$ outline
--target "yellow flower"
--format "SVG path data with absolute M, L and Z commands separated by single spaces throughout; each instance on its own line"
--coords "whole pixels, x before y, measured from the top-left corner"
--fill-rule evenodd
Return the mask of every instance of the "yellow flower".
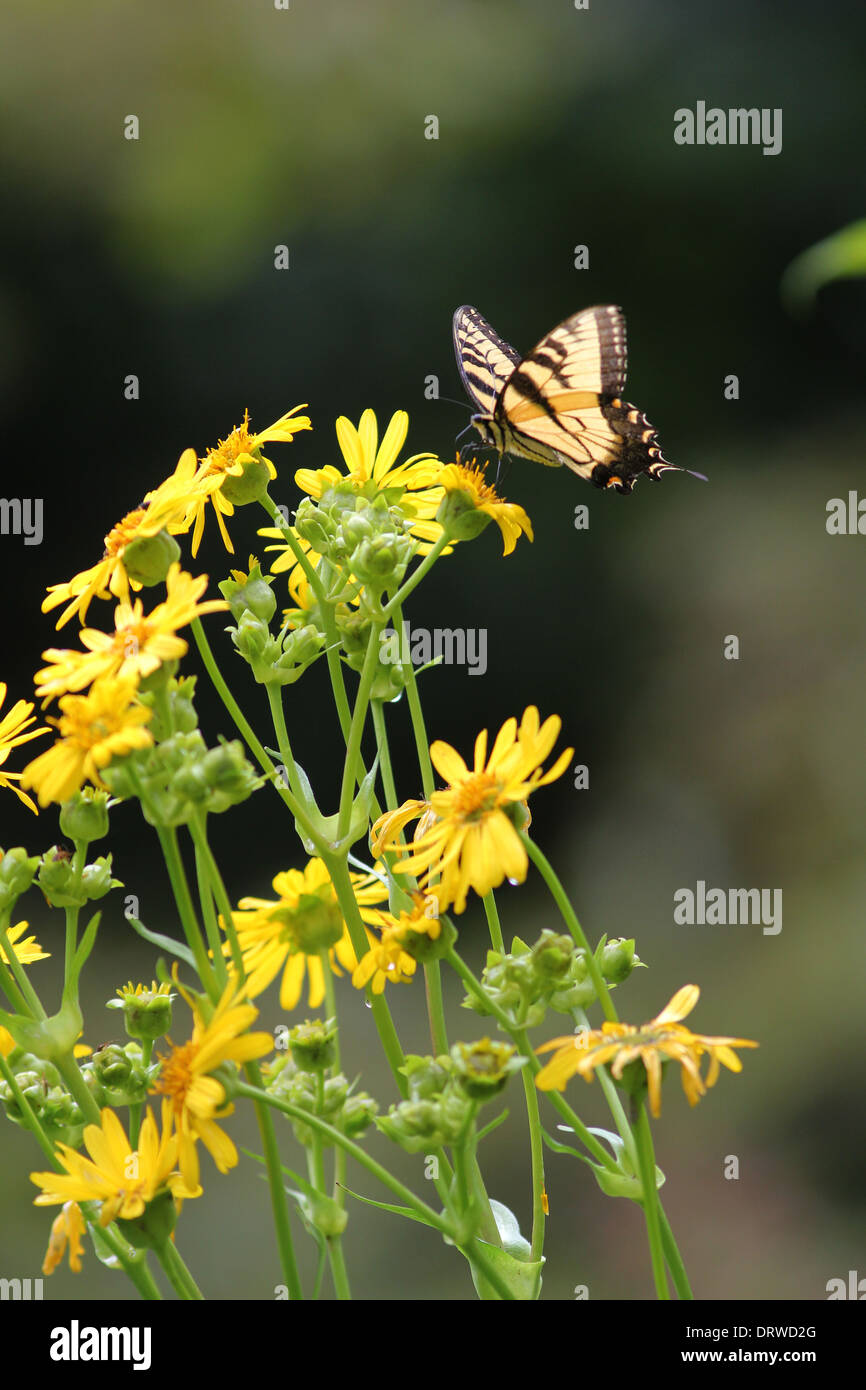
M 693 1033 L 680 1022 L 696 1005 L 701 990 L 695 985 L 686 985 L 676 993 L 662 1012 L 648 1023 L 638 1027 L 621 1023 L 605 1022 L 601 1028 L 554 1039 L 537 1049 L 539 1053 L 554 1051 L 554 1055 L 536 1076 L 536 1084 L 540 1090 L 562 1090 L 575 1073 L 590 1082 L 597 1067 L 612 1062 L 611 1075 L 619 1081 L 625 1068 L 635 1061 L 645 1067 L 651 1113 L 657 1118 L 661 1110 L 661 1085 L 663 1061 L 670 1059 L 680 1063 L 683 1088 L 690 1105 L 694 1106 L 718 1078 L 720 1065 L 738 1073 L 743 1065 L 733 1047 L 758 1047 L 757 1042 L 733 1037 L 710 1037 Z M 701 1076 L 701 1065 L 704 1054 L 710 1058 L 706 1077 Z
M 34 704 L 23 700 L 18 700 L 0 721 L 0 769 L 1 769 L 12 749 L 48 732 L 43 726 L 24 733 L 35 720 L 33 713 Z M 30 797 L 14 785 L 14 781 L 20 779 L 21 773 L 4 772 L 0 770 L 0 787 L 11 789 L 21 801 L 36 813 L 36 806 Z M 7 688 L 5 683 L 0 682 L 0 708 L 5 701 Z
M 13 927 L 11 925 L 7 930 L 6 936 L 13 953 L 17 961 L 22 964 L 29 964 L 35 961 L 50 958 L 50 953 L 44 952 L 34 936 L 29 937 L 23 940 L 18 940 L 29 925 L 25 920 Z M 10 964 L 9 959 L 4 948 L 0 942 L 0 959 L 5 964 Z
M 432 762 L 449 786 L 431 795 L 429 803 L 412 801 L 380 817 L 373 828 L 373 852 L 378 856 L 399 843 L 400 833 L 410 820 L 421 817 L 410 855 L 393 866 L 395 872 L 422 875 L 418 886 L 434 888 L 443 911 L 453 904 L 454 912 L 463 913 L 470 887 L 482 897 L 506 878 L 513 882 L 524 882 L 528 868 L 528 856 L 508 811 L 526 800 L 539 787 L 560 777 L 574 752 L 568 748 L 545 774 L 539 771 L 560 733 L 561 719 L 552 715 L 540 725 L 538 711 L 533 705 L 526 710 L 519 726 L 513 717 L 502 726 L 487 758 L 488 735 L 485 729 L 476 739 L 474 767 L 470 772 L 461 756 L 448 744 L 435 740 L 430 749 Z
M 441 927 L 438 916 L 429 916 L 427 898 L 420 894 L 413 894 L 413 906 L 411 910 L 403 910 L 397 919 L 383 912 L 381 934 L 358 964 L 352 975 L 352 984 L 361 989 L 371 980 L 374 995 L 383 993 L 386 982 L 396 983 L 410 982 L 416 968 L 416 961 L 405 949 L 408 937 L 423 935 L 434 941 L 440 937 Z
M 317 470 L 301 469 L 296 472 L 295 480 L 299 487 L 317 500 L 337 484 L 349 480 L 360 488 L 372 482 L 378 491 L 401 490 L 393 501 L 410 523 L 410 532 L 422 541 L 433 543 L 440 537 L 442 528 L 433 520 L 444 495 L 442 487 L 437 485 L 442 462 L 429 452 L 413 455 L 401 464 L 396 463 L 408 433 L 408 413 L 399 410 L 392 416 L 380 445 L 376 415 L 368 408 L 363 414 L 357 428 L 344 416 L 336 421 L 337 440 L 348 471 L 344 474 L 331 464 Z M 428 543 L 419 548 L 423 555 L 431 547 Z
M 83 1250 L 82 1238 L 86 1229 L 86 1223 L 77 1202 L 69 1201 L 64 1203 L 62 1208 L 52 1225 L 48 1246 L 42 1268 L 42 1273 L 47 1276 L 52 1274 L 62 1260 L 68 1245 L 69 1249 L 69 1265 L 72 1272 L 80 1273 Z
M 16 1049 L 18 1045 L 12 1035 L 4 1026 L 0 1025 L 0 1056 L 6 1058 Z
M 196 1144 L 200 1138 L 211 1155 L 219 1171 L 225 1173 L 238 1162 L 237 1150 L 231 1140 L 215 1121 L 231 1114 L 235 1107 L 228 1103 L 224 1086 L 212 1073 L 225 1063 L 244 1063 L 273 1050 L 273 1039 L 269 1033 L 250 1033 L 246 1031 L 259 1012 L 239 994 L 237 977 L 233 975 L 208 1021 L 197 1003 L 181 988 L 182 993 L 194 1012 L 193 1037 L 185 1044 L 172 1047 L 171 1053 L 164 1059 L 154 1089 L 169 1097 L 176 1127 L 180 1170 L 189 1187 L 197 1188 L 199 1183 L 199 1165 Z
M 182 454 L 173 474 L 156 489 L 147 493 L 141 505 L 127 514 L 104 538 L 105 549 L 103 557 L 97 564 L 73 577 L 69 582 L 49 586 L 48 595 L 42 604 L 42 612 L 48 612 L 62 603 L 68 603 L 55 626 L 59 629 L 76 613 L 84 624 L 89 605 L 94 597 L 106 599 L 111 596 L 128 601 L 131 587 L 136 590 L 142 588 L 139 583 L 128 578 L 123 562 L 124 551 L 133 542 L 154 537 L 165 529 L 174 534 L 187 531 L 192 516 L 205 504 L 207 495 L 219 486 L 219 479 L 207 476 L 198 466 L 195 452 L 189 449 Z
M 531 542 L 534 538 L 531 521 L 524 509 L 516 504 L 506 502 L 499 497 L 494 487 L 486 482 L 484 467 L 476 464 L 466 465 L 457 462 L 442 466 L 436 479 L 455 506 L 466 508 L 463 513 L 480 512 L 492 518 L 500 528 L 504 545 L 503 555 L 512 553 L 521 534 L 526 534 Z
M 42 1190 L 35 1200 L 36 1205 L 64 1204 L 68 1202 L 95 1201 L 101 1203 L 100 1225 L 106 1228 L 116 1217 L 133 1220 L 141 1216 L 147 1205 L 159 1193 L 168 1188 L 176 1198 L 200 1196 L 201 1189 L 187 1184 L 175 1170 L 179 1140 L 172 1134 L 171 1106 L 164 1102 L 162 1113 L 162 1134 L 158 1132 L 150 1108 L 142 1125 L 137 1150 L 132 1150 L 125 1130 L 115 1113 L 107 1108 L 101 1111 L 101 1125 L 87 1125 L 83 1136 L 89 1159 L 62 1143 L 57 1144 L 57 1152 L 65 1172 L 33 1172 L 29 1178 Z
M 57 726 L 60 736 L 52 747 L 29 764 L 22 775 L 22 784 L 37 791 L 39 804 L 44 807 L 50 802 L 65 803 L 87 780 L 99 787 L 104 787 L 99 772 L 113 760 L 152 743 L 152 735 L 142 727 L 151 717 L 152 711 L 135 702 L 136 681 L 104 678 L 96 681 L 86 696 L 68 695 L 60 699 L 61 718 L 48 720 Z
M 243 956 L 247 993 L 254 998 L 266 988 L 283 968 L 279 1004 L 286 1011 L 296 1008 L 302 994 L 306 975 L 309 979 L 309 1007 L 318 1008 L 326 995 L 322 955 L 326 950 L 331 970 L 339 976 L 341 967 L 353 972 L 358 961 L 327 870 L 321 859 L 311 858 L 304 869 L 279 872 L 272 881 L 277 900 L 243 897 L 232 916 Z M 361 917 L 369 925 L 380 925 L 384 915 L 375 906 L 388 901 L 388 888 L 375 874 L 350 874 Z
M 235 553 L 223 518 L 234 514 L 234 505 L 223 493 L 222 488 L 227 478 L 241 478 L 246 465 L 260 462 L 265 464 L 270 480 L 276 479 L 277 473 L 275 466 L 260 450 L 267 442 L 291 442 L 293 435 L 300 430 L 312 428 L 309 417 L 296 415 L 305 406 L 297 406 L 285 414 L 265 431 L 255 434 L 249 431 L 249 412 L 245 410 L 243 422 L 214 448 L 209 450 L 202 461 L 204 475 L 216 481 L 216 486 L 197 502 L 194 510 L 195 520 L 192 542 L 192 556 L 197 554 L 205 522 L 205 516 L 208 500 L 213 506 L 224 543 L 229 553 Z
M 35 675 L 36 694 L 45 701 L 58 695 L 82 690 L 100 677 L 113 676 L 138 682 L 153 673 L 162 663 L 182 658 L 188 652 L 188 642 L 176 635 L 177 630 L 198 616 L 229 609 L 226 601 L 214 599 L 198 603 L 209 581 L 206 575 L 195 577 L 181 570 L 180 563 L 170 565 L 166 578 L 167 598 L 145 617 L 141 599 L 120 603 L 115 610 L 115 631 L 111 635 L 92 629 L 82 629 L 80 636 L 86 652 L 50 648 L 42 654 L 50 664 Z

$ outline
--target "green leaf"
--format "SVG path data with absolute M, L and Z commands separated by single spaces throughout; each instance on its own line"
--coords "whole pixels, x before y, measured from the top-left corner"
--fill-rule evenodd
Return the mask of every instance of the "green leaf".
M 783 301 L 791 313 L 802 315 L 811 308 L 818 290 L 832 281 L 866 275 L 866 219 L 862 219 L 842 229 L 805 250 L 789 264 L 782 277 L 780 291 Z
M 521 1233 L 518 1220 L 512 1211 L 504 1204 L 490 1198 L 489 1203 L 504 1250 L 524 1263 L 531 1259 L 531 1244 Z
M 196 971 L 196 963 L 191 951 L 187 946 L 163 934 L 154 932 L 147 928 L 136 918 L 130 915 L 126 919 L 136 933 L 152 944 L 159 946 L 180 959 Z
M 371 1199 L 355 1192 L 344 1185 L 339 1184 L 345 1191 L 356 1199 L 366 1204 L 407 1218 L 432 1229 L 436 1229 L 423 1215 L 407 1207 L 382 1202 Z
M 518 1259 L 507 1251 L 479 1239 L 478 1244 L 483 1247 L 487 1259 L 515 1299 L 522 1301 L 533 1301 L 539 1297 L 541 1286 L 541 1272 L 544 1260 L 532 1261 Z M 496 1298 L 495 1294 L 485 1279 L 483 1272 L 477 1269 L 469 1260 L 473 1282 L 480 1297 L 484 1299 Z

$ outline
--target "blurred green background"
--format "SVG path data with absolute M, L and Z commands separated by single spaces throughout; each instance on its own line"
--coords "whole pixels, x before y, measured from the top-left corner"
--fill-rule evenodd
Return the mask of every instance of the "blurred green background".
M 762 1047 L 691 1112 L 671 1076 L 656 1137 L 668 1211 L 699 1298 L 823 1299 L 827 1280 L 864 1267 L 862 1162 L 863 926 L 866 903 L 863 539 L 826 534 L 826 502 L 864 486 L 864 286 L 855 280 L 828 287 L 799 322 L 780 305 L 779 279 L 793 256 L 864 213 L 862 59 L 866 14 L 858 4 L 624 3 L 577 12 L 569 2 L 292 0 L 288 12 L 232 0 L 7 4 L 0 22 L 0 160 L 6 212 L 0 224 L 0 379 L 5 494 L 45 497 L 44 544 L 0 539 L 5 589 L 3 677 L 20 698 L 55 632 L 39 608 L 44 587 L 96 562 L 106 530 L 170 471 L 184 446 L 203 452 L 249 411 L 257 428 L 306 400 L 316 431 L 272 452 L 281 472 L 274 499 L 295 506 L 294 468 L 336 461 L 334 417 L 409 410 L 409 449 L 449 456 L 467 417 L 454 404 L 424 400 L 425 377 L 437 374 L 442 394 L 463 398 L 451 352 L 451 312 L 469 301 L 522 351 L 571 311 L 596 302 L 621 303 L 629 321 L 629 397 L 650 415 L 668 459 L 709 476 L 670 475 L 623 500 L 517 459 L 503 488 L 532 515 L 537 539 L 504 561 L 494 528 L 438 566 L 410 607 L 412 625 L 488 628 L 490 666 L 484 679 L 443 667 L 422 678 L 429 731 L 461 747 L 532 702 L 559 714 L 591 785 L 578 793 L 566 778 L 533 800 L 534 832 L 560 869 L 588 933 L 635 935 L 644 962 L 616 1002 L 634 1022 L 653 1016 L 683 982 L 703 987 L 693 1027 L 759 1039 Z M 584 1167 L 549 1155 L 546 1297 L 645 1298 L 653 1291 L 639 1211 L 601 1196 Z M 184 1208 L 178 1243 L 209 1297 L 268 1299 L 279 1280 L 264 1182 L 248 1162 L 221 1178 L 204 1157 L 205 1197 Z M 473 1297 L 466 1265 L 433 1234 L 355 1203 L 346 1239 L 350 1276 L 369 1299 Z M 266 790 L 212 827 L 232 896 L 267 892 L 274 872 L 303 861 L 291 828 Z M 29 1136 L 5 1122 L 0 1130 L 0 1275 L 37 1276 L 51 1223 L 26 1175 L 43 1162 Z M 154 955 L 126 926 L 120 893 L 106 901 L 100 947 L 85 978 L 87 1042 L 115 1038 L 118 1018 L 102 1008 L 118 983 L 152 977 Z M 673 112 L 696 104 L 783 108 L 783 152 L 674 145 Z M 784 928 L 675 926 L 673 893 L 696 883 L 784 890 Z M 340 747 L 321 666 L 285 697 L 295 751 L 327 800 L 337 798 Z M 115 868 L 152 928 L 177 931 L 153 834 L 124 806 L 114 813 Z M 510 1094 L 511 1119 L 485 1145 L 490 1191 L 529 1224 L 528 1150 L 519 1085 Z M 394 1096 L 362 998 L 340 981 L 348 1067 L 386 1108 Z M 83 1275 L 56 1272 L 47 1297 L 127 1298 L 131 1290 L 87 1253 Z M 51 958 L 31 971 L 48 1002 L 57 998 L 60 922 L 33 894 L 23 906 Z M 500 895 L 506 933 L 558 925 L 533 881 Z M 1 842 L 44 849 L 59 833 L 50 810 L 37 821 L 4 796 Z M 428 1048 L 421 982 L 391 998 L 406 1049 Z M 266 742 L 265 705 L 214 621 L 208 629 Z M 391 707 L 399 794 L 417 795 L 406 710 Z M 370 1150 L 421 1187 L 421 1164 L 372 1135 Z M 477 904 L 460 922 L 467 958 L 481 962 L 486 928 Z M 606 1123 L 597 1088 L 573 1082 L 569 1098 L 591 1123 Z M 199 706 L 208 741 L 232 731 L 202 683 Z M 216 582 L 230 563 L 213 533 L 197 560 Z M 452 1037 L 485 1032 L 451 990 Z M 232 528 L 240 563 L 256 545 L 249 511 Z M 281 1021 L 273 990 L 261 1000 L 263 1027 Z M 255 1128 L 237 1116 L 232 1136 L 255 1149 Z M 299 1225 L 295 1230 L 306 1280 L 315 1263 Z M 356 1171 L 349 1181 L 376 1200 L 386 1195 Z M 575 504 L 589 504 L 590 530 L 573 529 Z M 141 400 L 124 400 L 126 374 L 140 376 Z M 590 270 L 573 269 L 574 245 L 589 246 Z M 739 661 L 722 659 L 726 635 L 740 637 Z M 276 245 L 290 247 L 290 270 L 273 270 Z M 140 140 L 122 138 L 126 115 L 139 116 Z M 739 1181 L 722 1177 L 729 1154 L 740 1158 Z M 727 374 L 739 376 L 739 400 L 722 395 Z M 439 117 L 439 141 L 423 138 L 429 114 Z M 303 1162 L 286 1127 L 286 1161 Z

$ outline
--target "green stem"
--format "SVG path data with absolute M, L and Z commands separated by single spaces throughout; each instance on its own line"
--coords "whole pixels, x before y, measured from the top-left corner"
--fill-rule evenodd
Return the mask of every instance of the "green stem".
M 225 934 L 231 949 L 232 962 L 241 983 L 246 977 L 242 954 L 234 922 L 230 899 L 208 840 L 205 814 L 190 822 L 189 828 L 196 848 L 197 862 L 201 861 L 209 881 L 209 888 L 223 917 Z M 216 944 L 211 946 L 216 961 L 218 952 L 220 960 L 224 960 L 221 941 L 217 935 Z M 228 974 L 223 963 L 224 980 L 223 989 L 227 982 Z
M 167 1240 L 164 1245 L 155 1249 L 157 1257 L 174 1289 L 183 1301 L 203 1301 L 203 1296 L 172 1240 Z
M 483 901 L 493 948 L 502 955 L 506 954 L 503 936 L 493 889 L 484 896 Z
M 322 857 L 334 887 L 344 920 L 348 928 L 356 956 L 359 961 L 367 951 L 369 945 L 345 859 L 323 855 Z M 404 1054 L 384 994 L 374 995 L 370 984 L 366 991 L 375 1023 L 388 1061 L 400 1093 L 405 1098 L 407 1094 L 407 1080 L 400 1070 L 404 1063 Z
M 607 1021 L 618 1022 L 618 1015 L 612 1003 L 608 989 L 597 962 L 571 904 L 556 873 L 543 853 L 524 831 L 518 832 L 530 858 L 539 870 L 576 944 L 584 950 L 589 974 Z
M 660 1221 L 653 1149 L 649 1123 L 644 1104 L 640 1102 L 635 1134 L 637 1146 L 640 1175 L 643 1191 L 643 1202 L 653 1273 L 657 1296 L 661 1300 L 669 1300 L 669 1292 L 665 1271 L 665 1264 Z
M 288 736 L 282 697 L 282 688 L 271 682 L 266 687 L 273 724 L 281 757 L 286 768 L 292 792 L 302 804 L 305 804 L 305 792 L 301 785 Z
M 372 686 L 378 661 L 380 625 L 374 622 L 371 627 L 353 712 L 343 771 L 338 822 L 338 839 L 342 840 L 348 834 L 357 775 L 357 764 Z
M 130 1150 L 137 1149 L 142 1114 L 144 1107 L 144 1101 L 135 1103 L 130 1106 L 130 1117 L 129 1134 Z M 150 1039 L 143 1039 L 141 1043 L 142 1051 L 142 1067 L 146 1069 L 150 1065 L 152 1056 L 154 1042 Z
M 435 788 L 435 778 L 429 751 L 429 744 L 419 695 L 414 667 L 411 660 L 402 667 L 406 682 L 406 689 L 424 796 L 428 801 Z M 399 605 L 395 610 L 395 626 L 402 632 L 402 609 Z
M 198 840 L 198 836 L 194 830 L 192 834 L 195 850 L 196 876 L 201 909 L 206 931 L 210 955 L 221 993 L 228 983 L 228 972 L 214 904 L 214 897 L 211 885 L 211 871 L 205 848 Z M 202 837 L 206 842 L 206 813 L 202 811 L 200 823 Z
M 275 1233 L 283 1276 L 291 1301 L 303 1301 L 303 1293 L 295 1258 L 290 1226 L 287 1194 L 285 1188 L 279 1151 L 272 1116 L 268 1107 L 270 1099 L 263 1089 L 260 1068 L 256 1062 L 245 1064 L 244 1071 L 251 1085 L 241 1082 L 236 1083 L 238 1090 L 253 1100 L 262 1141 L 275 1227 Z
M 666 1259 L 679 1299 L 685 1301 L 693 1300 L 693 1295 L 683 1261 L 674 1238 L 667 1216 L 659 1198 L 658 1207 L 663 1245 Z
M 449 536 L 444 532 L 402 586 L 384 608 L 381 616 L 384 621 L 390 620 L 392 616 L 396 614 L 408 597 L 422 580 L 443 551 L 449 543 Z
M 522 1067 L 522 1079 L 524 1088 L 530 1139 L 533 1202 L 532 1257 L 534 1261 L 540 1260 L 543 1252 L 545 1229 L 545 1192 L 543 1144 L 537 1091 L 530 1066 Z M 532 1048 L 525 1030 L 518 1030 L 514 1035 L 525 1055 L 531 1055 Z
M 47 1015 L 7 935 L 8 915 L 0 924 L 0 962 L 4 991 L 18 1011 L 24 1014 L 28 1013 L 33 1020 L 45 1019 Z M 13 975 L 15 988 L 9 976 L 8 971 Z
M 216 1000 L 220 993 L 215 974 L 208 960 L 201 929 L 198 923 L 179 849 L 175 827 L 156 826 L 157 831 L 185 936 L 195 959 L 199 977 L 210 998 Z
M 66 1086 L 77 1102 L 86 1121 L 101 1127 L 101 1116 L 100 1109 L 87 1086 L 72 1053 L 70 1052 L 61 1057 L 52 1059 Z
M 327 1244 L 328 1254 L 336 1296 L 339 1301 L 346 1301 L 352 1298 L 346 1266 L 341 1236 L 328 1237 Z
M 196 618 L 190 625 L 203 662 L 214 687 L 237 728 L 262 770 L 273 783 L 279 795 L 295 819 L 302 828 L 306 837 L 319 848 L 320 844 L 317 833 L 307 818 L 303 805 L 297 801 L 288 788 L 281 786 L 276 768 L 259 741 L 229 689 L 216 662 L 204 632 L 200 619 Z

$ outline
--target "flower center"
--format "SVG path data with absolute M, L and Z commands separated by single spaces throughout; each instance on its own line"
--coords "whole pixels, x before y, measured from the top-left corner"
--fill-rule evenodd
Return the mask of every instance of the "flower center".
M 194 1080 L 193 1065 L 198 1049 L 195 1042 L 191 1041 L 181 1046 L 173 1048 L 172 1052 L 163 1062 L 159 1076 L 155 1083 L 155 1090 L 171 1097 L 176 1111 L 182 1108 L 186 1095 Z
M 501 788 L 499 781 L 487 772 L 470 774 L 455 790 L 454 809 L 457 815 L 468 821 L 479 821 L 498 807 Z
M 135 537 L 147 513 L 147 507 L 139 507 L 130 512 L 118 523 L 111 530 L 105 538 L 105 548 L 103 558 L 115 558 L 121 554 L 123 550 Z

